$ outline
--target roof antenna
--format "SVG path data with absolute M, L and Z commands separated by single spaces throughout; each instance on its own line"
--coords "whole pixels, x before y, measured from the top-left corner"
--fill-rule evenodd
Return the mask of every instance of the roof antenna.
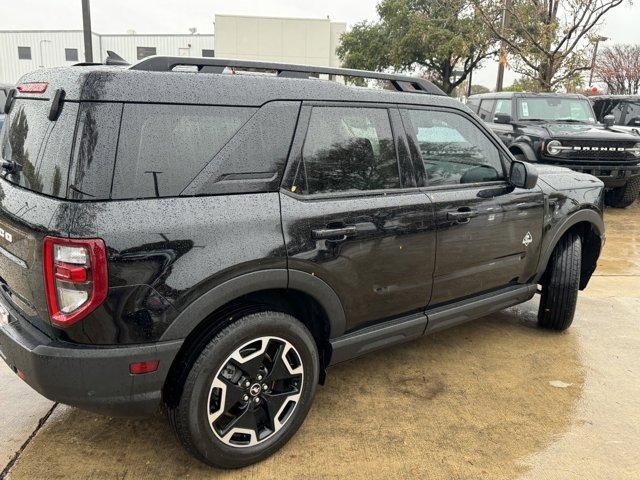
M 105 61 L 106 66 L 107 65 L 113 65 L 126 66 L 130 65 L 127 61 L 114 52 L 110 50 L 107 50 L 107 57 Z

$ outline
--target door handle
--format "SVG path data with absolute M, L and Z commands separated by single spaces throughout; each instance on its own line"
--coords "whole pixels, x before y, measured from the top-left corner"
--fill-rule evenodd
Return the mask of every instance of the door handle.
M 354 236 L 357 232 L 356 226 L 347 226 L 343 227 L 337 228 L 332 228 L 316 229 L 312 230 L 312 234 L 314 239 L 336 239 L 349 237 Z
M 468 223 L 471 218 L 477 217 L 478 213 L 476 210 L 471 209 L 467 207 L 463 207 L 455 211 L 451 211 L 447 212 L 447 219 L 453 221 L 460 223 Z

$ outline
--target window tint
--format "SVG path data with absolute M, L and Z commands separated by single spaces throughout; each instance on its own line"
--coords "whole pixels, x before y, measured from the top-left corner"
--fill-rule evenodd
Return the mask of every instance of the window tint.
M 278 191 L 295 128 L 300 102 L 290 102 L 273 102 L 265 104 L 240 130 L 223 148 L 198 176 L 183 194 L 187 195 L 200 194 L 246 193 L 255 192 Z
M 66 196 L 67 181 L 73 133 L 77 116 L 78 105 L 70 102 L 66 102 L 56 122 L 51 122 L 47 117 L 50 107 L 50 101 L 16 99 L 9 114 L 5 119 L 6 126 L 3 130 L 2 145 L 2 160 L 17 162 L 23 168 L 18 172 L 4 177 L 11 182 L 33 191 L 62 198 Z
M 27 60 L 31 60 L 31 47 L 25 46 L 18 46 L 18 58 L 20 59 Z
M 202 49 L 202 57 L 215 57 L 213 49 Z
M 69 174 L 69 191 L 68 198 L 79 199 L 109 199 L 112 180 L 121 115 L 123 106 L 119 103 L 96 103 L 86 102 L 81 104 L 72 165 Z
M 627 109 L 625 119 L 625 124 L 628 126 L 640 126 L 640 101 L 631 101 L 627 103 Z
M 497 99 L 496 102 L 494 116 L 498 114 L 502 114 L 511 115 L 512 111 L 511 109 L 512 107 L 512 101 L 509 99 Z
M 481 100 L 470 98 L 467 101 L 467 105 L 473 112 L 477 114 L 479 109 L 480 101 Z
M 620 124 L 622 120 L 622 116 L 624 109 L 625 104 L 622 101 L 614 99 L 599 99 L 594 102 L 593 107 L 595 113 L 598 120 L 601 122 L 604 120 L 604 116 L 609 115 L 609 114 L 614 115 L 615 120 L 614 123 L 616 124 Z
M 149 56 L 156 55 L 156 48 L 154 47 L 137 47 L 137 59 L 140 60 L 145 58 Z
M 332 107 L 314 107 L 311 114 L 302 154 L 302 161 L 294 178 L 294 191 L 310 194 L 333 192 L 358 191 L 399 188 L 400 182 L 397 158 L 387 109 Z
M 141 198 L 174 196 L 179 195 L 182 191 L 256 110 L 252 108 L 203 106 L 136 104 L 128 104 L 124 106 L 114 180 L 112 198 Z
M 504 171 L 499 150 L 476 125 L 463 116 L 451 112 L 422 110 L 407 110 L 407 116 L 412 130 L 410 134 L 415 135 L 426 171 L 429 185 L 457 184 L 499 180 L 504 178 Z
M 68 61 L 72 61 L 77 62 L 78 60 L 78 49 L 74 48 L 65 48 L 65 60 Z
M 495 102 L 494 100 L 482 100 L 480 106 L 478 114 L 482 120 L 488 121 L 492 121 L 492 113 Z

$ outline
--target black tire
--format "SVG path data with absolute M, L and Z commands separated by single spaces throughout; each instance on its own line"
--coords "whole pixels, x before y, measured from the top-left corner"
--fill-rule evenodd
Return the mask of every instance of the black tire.
M 581 266 L 581 239 L 577 234 L 571 233 L 562 237 L 554 250 L 550 259 L 547 271 L 543 279 L 541 296 L 538 314 L 538 324 L 543 328 L 561 331 L 567 329 L 572 323 L 575 311 L 579 287 Z
M 629 180 L 624 186 L 612 189 L 605 193 L 605 203 L 609 206 L 616 208 L 625 208 L 633 204 L 636 199 L 637 199 L 640 192 L 640 176 L 629 178 Z
M 186 450 L 205 463 L 220 468 L 239 468 L 255 463 L 273 454 L 294 435 L 306 417 L 314 396 L 319 377 L 319 358 L 315 341 L 308 329 L 292 316 L 283 313 L 267 311 L 248 315 L 238 320 L 214 336 L 194 362 L 187 376 L 179 402 L 175 407 L 167 406 L 168 417 L 174 431 Z M 227 390 L 215 392 L 214 381 L 228 373 L 228 365 L 232 363 L 230 357 L 251 342 L 275 342 L 278 353 L 271 358 L 287 358 L 287 345 L 281 350 L 277 343 L 280 339 L 294 347 L 295 356 L 301 365 L 299 397 L 277 431 L 274 426 L 273 432 L 252 446 L 231 445 L 218 435 L 209 421 L 214 395 L 224 396 L 225 401 L 219 401 L 217 413 L 223 410 L 228 399 Z M 251 403 L 256 397 L 249 396 L 249 402 L 238 401 L 234 412 L 263 409 L 253 417 L 263 419 L 271 406 L 267 400 L 270 388 L 257 395 L 263 400 L 263 405 Z M 234 364 L 239 366 L 237 373 L 249 364 L 263 363 L 269 356 L 261 353 L 255 361 Z M 231 394 L 236 394 L 238 388 L 243 388 L 245 381 L 240 379 L 238 386 L 228 387 Z M 287 401 L 283 402 L 284 413 L 290 406 L 284 405 Z M 265 373 L 265 380 L 269 381 L 269 373 Z M 268 372 L 261 364 L 261 372 Z M 243 437 L 243 433 L 237 433 L 232 435 Z M 263 340 L 267 337 L 276 337 L 271 340 Z M 287 359 L 288 369 L 292 362 Z M 243 414 L 236 413 L 237 419 Z M 279 384 L 277 379 L 272 385 Z M 299 366 L 293 370 L 300 370 Z

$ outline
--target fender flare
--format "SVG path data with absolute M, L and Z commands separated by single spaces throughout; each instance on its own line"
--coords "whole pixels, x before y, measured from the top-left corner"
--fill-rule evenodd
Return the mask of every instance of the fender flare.
M 605 235 L 605 227 L 603 217 L 596 211 L 589 208 L 584 210 L 580 210 L 572 214 L 563 220 L 561 224 L 554 229 L 545 239 L 541 247 L 541 251 L 538 264 L 537 272 L 534 278 L 534 282 L 538 282 L 544 273 L 553 251 L 561 238 L 571 227 L 581 222 L 588 222 L 594 227 L 601 238 L 601 246 L 604 241 Z
M 508 149 L 513 155 L 512 148 L 518 148 L 522 151 L 525 156 L 526 160 L 534 163 L 538 161 L 536 154 L 532 148 L 529 144 L 522 141 L 516 141 L 509 145 Z
M 290 289 L 302 291 L 315 299 L 324 310 L 328 318 L 330 329 L 330 339 L 340 335 L 345 331 L 346 321 L 344 311 L 338 296 L 330 286 L 316 276 L 303 272 L 284 269 L 267 269 L 240 275 L 214 287 L 199 297 L 180 312 L 163 334 L 160 341 L 164 341 L 184 339 L 191 332 L 212 313 L 224 305 L 242 296 L 263 290 L 278 289 Z

